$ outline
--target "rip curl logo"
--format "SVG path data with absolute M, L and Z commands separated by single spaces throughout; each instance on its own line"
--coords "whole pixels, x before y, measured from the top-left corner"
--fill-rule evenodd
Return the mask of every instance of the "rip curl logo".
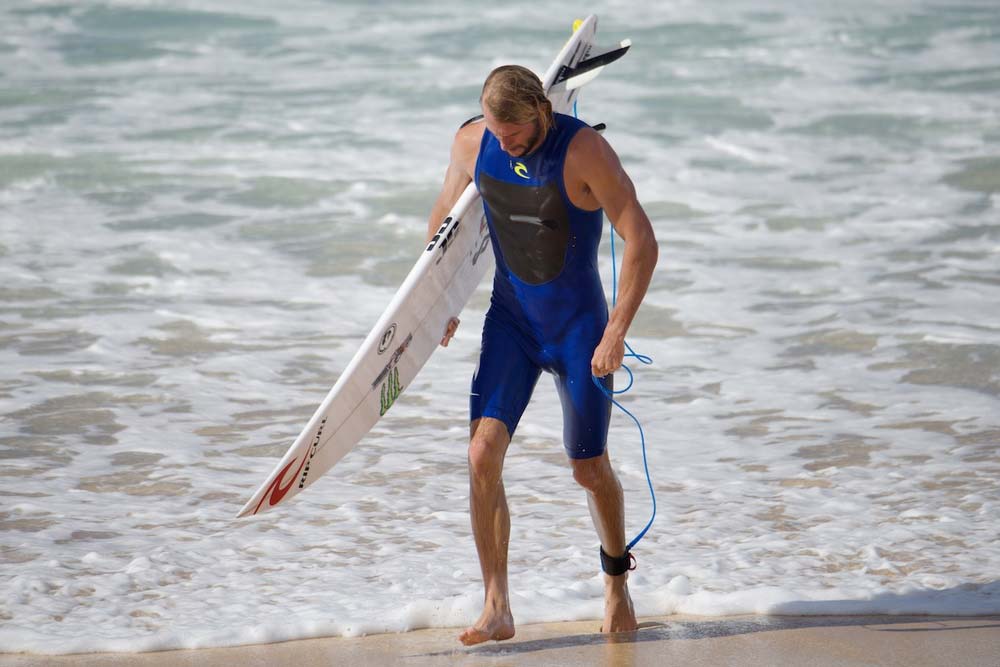
M 511 168 L 515 174 L 524 179 L 528 179 L 529 178 L 527 166 L 523 162 L 518 161 L 518 162 L 511 162 Z
M 298 462 L 294 459 L 290 462 L 277 474 L 268 487 L 253 511 L 252 514 L 257 514 L 266 501 L 272 507 L 279 503 L 291 489 L 296 479 L 302 471 L 309 458 L 304 457 L 297 470 L 287 479 L 287 483 L 283 485 L 282 483 L 290 469 Z
M 394 322 L 383 334 L 377 349 L 377 353 L 381 355 L 387 350 L 393 339 L 398 325 Z

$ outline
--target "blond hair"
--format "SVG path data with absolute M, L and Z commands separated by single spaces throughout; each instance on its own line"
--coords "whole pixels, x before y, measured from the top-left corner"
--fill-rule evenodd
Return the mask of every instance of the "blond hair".
M 480 100 L 481 106 L 500 122 L 518 124 L 538 122 L 540 126 L 540 133 L 543 137 L 554 124 L 552 106 L 546 96 L 541 81 L 530 69 L 516 65 L 504 65 L 493 70 L 485 80 Z

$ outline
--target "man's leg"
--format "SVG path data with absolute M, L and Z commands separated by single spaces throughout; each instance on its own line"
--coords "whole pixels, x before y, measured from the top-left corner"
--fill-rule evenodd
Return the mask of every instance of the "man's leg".
M 621 557 L 625 552 L 626 543 L 624 531 L 624 504 L 622 488 L 610 463 L 607 451 L 599 456 L 583 459 L 571 459 L 575 480 L 587 491 L 588 502 L 595 527 L 605 553 L 613 557 Z M 628 571 L 618 576 L 604 575 L 605 585 L 605 615 L 602 632 L 620 632 L 637 630 L 637 625 L 634 610 L 627 586 Z
M 460 635 L 459 640 L 467 646 L 490 640 L 501 640 L 513 637 L 515 630 L 509 602 L 507 571 L 507 561 L 510 530 L 510 518 L 502 480 L 503 461 L 510 440 L 506 425 L 501 420 L 485 417 L 472 422 L 469 451 L 471 521 L 482 573 L 485 591 L 484 609 L 479 620 Z

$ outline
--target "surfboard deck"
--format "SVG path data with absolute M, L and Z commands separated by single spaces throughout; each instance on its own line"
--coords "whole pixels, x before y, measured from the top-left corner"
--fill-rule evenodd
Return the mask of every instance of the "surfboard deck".
M 238 517 L 259 514 L 289 500 L 316 481 L 350 451 L 389 410 L 438 347 L 449 320 L 459 314 L 493 263 L 489 234 L 478 191 L 472 182 L 459 198 L 348 365 L 285 455 L 240 511 Z M 581 87 L 629 48 L 627 40 L 587 61 L 595 45 L 597 18 L 594 14 L 581 21 L 541 79 L 555 112 L 570 113 Z

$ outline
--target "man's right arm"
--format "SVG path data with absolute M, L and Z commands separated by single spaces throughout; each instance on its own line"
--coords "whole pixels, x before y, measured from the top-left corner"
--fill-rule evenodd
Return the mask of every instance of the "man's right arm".
M 485 126 L 483 122 L 474 122 L 463 126 L 457 132 L 451 148 L 450 160 L 441 191 L 432 208 L 428 223 L 428 230 L 425 242 L 429 242 L 439 228 L 445 217 L 473 179 L 475 166 Z M 453 317 L 449 322 L 440 344 L 447 347 L 459 324 L 458 317 Z
M 441 191 L 432 208 L 428 222 L 428 230 L 426 241 L 430 240 L 437 231 L 447 214 L 473 179 L 475 165 L 485 125 L 481 122 L 474 122 L 463 127 L 457 132 L 451 148 L 450 159 Z

